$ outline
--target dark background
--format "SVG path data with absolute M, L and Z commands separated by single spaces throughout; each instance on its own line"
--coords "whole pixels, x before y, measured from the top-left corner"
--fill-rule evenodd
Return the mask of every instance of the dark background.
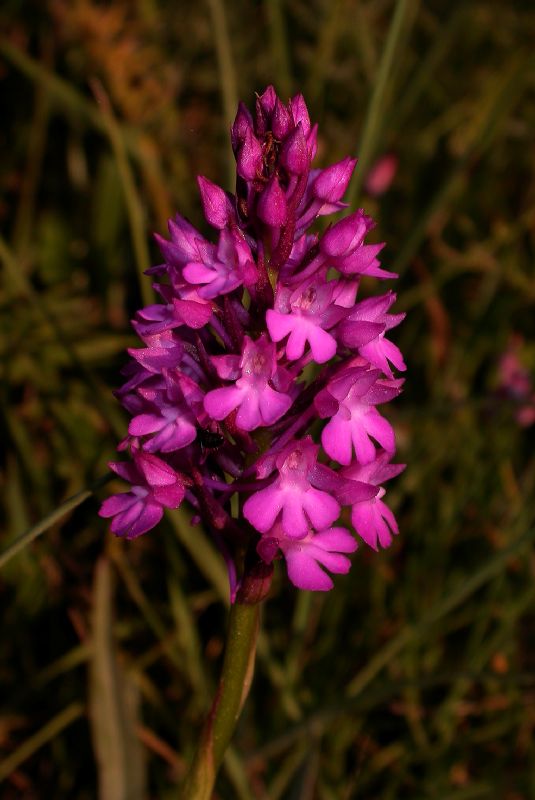
M 126 347 L 136 344 L 128 320 L 143 302 L 141 271 L 159 259 L 149 233 L 166 231 L 166 219 L 178 210 L 204 229 L 194 176 L 199 173 L 228 186 L 232 157 L 226 131 L 239 97 L 248 103 L 272 81 L 283 98 L 301 90 L 320 129 L 318 165 L 360 153 L 355 200 L 377 219 L 376 239 L 388 241 L 382 262 L 400 274 L 397 309 L 408 316 L 394 336 L 408 363 L 405 392 L 387 412 L 398 433 L 399 457 L 409 467 L 388 492 L 402 532 L 389 550 L 376 554 L 361 546 L 350 572 L 326 595 L 297 592 L 280 569 L 266 607 L 254 687 L 217 787 L 222 800 L 476 799 L 525 800 L 534 796 L 535 659 L 533 599 L 535 356 L 535 149 L 535 12 L 532 3 L 358 0 L 183 1 L 3 0 L 0 23 L 0 258 L 1 494 L 6 516 L 1 549 L 80 489 L 95 486 L 127 425 L 114 396 Z M 97 515 L 102 489 L 5 563 L 0 573 L 2 607 L 0 753 L 0 797 L 135 800 L 174 797 L 218 675 L 226 620 L 224 567 L 209 540 L 179 511 L 135 544 L 115 540 Z M 371 165 L 393 155 L 399 164 L 392 183 L 378 196 L 367 179 Z

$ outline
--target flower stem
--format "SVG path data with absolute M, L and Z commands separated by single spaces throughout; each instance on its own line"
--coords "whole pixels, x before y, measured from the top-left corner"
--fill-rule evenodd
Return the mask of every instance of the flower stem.
M 231 608 L 226 648 L 222 672 L 217 692 L 210 712 L 205 722 L 198 749 L 183 786 L 181 796 L 182 800 L 210 800 L 218 770 L 222 762 L 250 688 L 253 675 L 259 620 L 259 603 L 245 603 L 237 601 Z
M 414 20 L 415 0 L 396 0 L 395 8 L 385 44 L 366 117 L 359 149 L 359 168 L 352 180 L 348 193 L 347 200 L 351 208 L 355 210 L 359 197 L 360 190 L 368 168 L 373 157 L 381 126 L 381 120 L 384 115 L 384 107 L 396 63 L 395 57 L 404 34 L 406 34 L 411 18 Z

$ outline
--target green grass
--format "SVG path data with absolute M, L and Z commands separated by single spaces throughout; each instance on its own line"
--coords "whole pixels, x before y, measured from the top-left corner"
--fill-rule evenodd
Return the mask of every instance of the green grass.
M 405 392 L 389 411 L 407 469 L 389 492 L 402 532 L 390 550 L 375 554 L 360 547 L 351 570 L 326 597 L 296 592 L 279 573 L 263 616 L 255 683 L 216 789 L 221 800 L 472 800 L 528 800 L 533 794 L 535 699 L 533 549 L 535 534 L 535 428 L 517 425 L 518 404 L 498 390 L 498 359 L 516 334 L 523 363 L 535 378 L 535 181 L 533 141 L 535 130 L 535 13 L 530 3 L 310 0 L 165 3 L 161 0 L 26 4 L 12 0 L 3 4 L 0 40 L 0 90 L 4 112 L 0 140 L 0 408 L 2 419 L 0 578 L 3 624 L 0 664 L 0 791 L 1 797 L 133 800 L 175 797 L 220 672 L 227 606 L 225 568 L 208 536 L 189 526 L 187 510 L 171 513 L 156 531 L 132 544 L 115 540 L 97 514 L 108 467 L 127 420 L 110 392 L 119 385 L 125 350 L 136 341 L 127 321 L 150 296 L 150 282 L 141 271 L 159 258 L 150 236 L 177 210 L 202 226 L 195 174 L 228 184 L 230 154 L 226 127 L 237 95 L 248 102 L 271 81 L 284 93 L 305 91 L 313 119 L 320 123 L 320 165 L 355 153 L 362 158 L 350 199 L 376 218 L 385 264 L 400 273 L 397 308 L 408 312 L 396 338 L 409 364 Z M 366 171 L 383 153 L 395 153 L 400 164 L 391 189 L 379 199 L 366 194 Z

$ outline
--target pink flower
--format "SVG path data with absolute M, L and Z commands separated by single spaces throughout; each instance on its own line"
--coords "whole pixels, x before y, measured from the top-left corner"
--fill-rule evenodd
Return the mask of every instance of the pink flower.
M 357 543 L 346 529 L 334 526 L 318 533 L 308 532 L 301 540 L 286 536 L 281 526 L 277 524 L 268 534 L 261 539 L 257 547 L 260 556 L 267 562 L 272 561 L 279 547 L 285 556 L 289 580 L 298 588 L 315 591 L 328 591 L 333 587 L 333 583 L 322 567 L 335 574 L 347 574 L 351 566 L 349 558 L 345 555 L 354 552 L 357 548 Z
M 236 424 L 245 431 L 250 431 L 260 426 L 271 425 L 285 414 L 292 404 L 292 397 L 284 391 L 278 391 L 270 385 L 270 381 L 278 385 L 282 379 L 283 386 L 287 382 L 277 365 L 275 346 L 263 335 L 256 343 L 246 336 L 244 342 L 243 356 L 221 356 L 211 358 L 220 377 L 234 382 L 233 386 L 216 389 L 207 393 L 204 400 L 204 406 L 208 415 L 217 420 L 222 420 L 237 408 Z
M 378 254 L 384 248 L 384 243 L 378 244 L 364 244 L 364 238 L 374 226 L 373 220 L 360 209 L 358 211 L 344 218 L 327 230 L 320 243 L 320 250 L 327 259 L 329 264 L 339 269 L 341 273 L 349 275 L 358 274 L 382 278 L 392 278 L 397 277 L 394 273 L 388 272 L 379 267 Z
M 138 537 L 156 525 L 162 518 L 164 508 L 178 508 L 185 495 L 185 488 L 189 481 L 158 457 L 145 453 L 139 452 L 134 454 L 134 463 L 109 462 L 109 467 L 121 477 L 131 483 L 131 491 L 111 496 L 104 501 L 99 511 L 100 517 L 113 517 L 110 530 L 119 536 L 129 539 Z
M 197 291 L 200 298 L 211 299 L 231 292 L 243 283 L 253 282 L 257 275 L 252 255 L 243 235 L 235 230 L 221 230 L 218 247 L 203 253 L 202 260 L 188 262 L 182 270 L 183 277 L 188 283 L 200 286 Z
M 265 533 L 273 527 L 277 518 L 281 514 L 282 528 L 286 536 L 300 538 L 305 536 L 310 526 L 321 530 L 332 524 L 338 518 L 340 511 L 340 505 L 332 495 L 315 487 L 321 482 L 321 474 L 316 463 L 319 447 L 313 443 L 311 437 L 306 437 L 303 441 L 291 441 L 278 455 L 275 462 L 278 474 L 271 484 L 250 496 L 244 504 L 243 512 L 246 519 L 261 533 Z
M 231 131 L 231 146 L 236 159 L 236 193 L 231 194 L 205 177 L 197 178 L 204 217 L 217 232 L 208 240 L 179 214 L 169 222 L 169 240 L 156 236 L 165 262 L 146 270 L 161 301 L 138 311 L 132 324 L 143 345 L 129 350 L 131 360 L 122 372 L 126 383 L 114 393 L 130 416 L 128 433 L 117 449 L 130 452 L 131 462 L 110 467 L 132 485 L 130 490 L 104 501 L 100 514 L 112 518 L 112 532 L 132 539 L 159 523 L 165 507 L 176 508 L 187 495 L 196 522 L 201 519 L 227 563 L 232 603 L 239 592 L 256 602 L 265 595 L 274 556 L 284 554 L 290 579 L 299 588 L 324 591 L 332 587 L 330 573 L 347 573 L 356 541 L 344 528 L 334 527 L 342 506 L 349 506 L 358 534 L 373 547 L 386 544 L 398 527 L 383 499 L 382 482 L 402 468 L 387 463 L 395 449 L 394 430 L 376 407 L 400 394 L 402 381 L 394 378 L 394 370 L 406 369 L 400 350 L 385 336 L 404 316 L 388 313 L 396 298 L 392 292 L 362 300 L 359 294 L 367 276 L 379 281 L 396 277 L 379 265 L 380 244 L 366 243 L 375 222 L 361 209 L 318 231 L 310 228 L 317 218 L 347 209 L 343 199 L 357 161 L 349 156 L 323 169 L 312 168 L 318 141 L 318 125 L 312 124 L 302 94 L 284 103 L 270 85 L 256 99 L 253 113 L 240 103 Z
M 398 347 L 384 337 L 386 332 L 399 324 L 404 319 L 405 314 L 390 315 L 386 312 L 396 300 L 396 296 L 392 291 L 382 296 L 368 298 L 356 304 L 348 317 L 341 322 L 338 331 L 341 341 L 350 347 L 358 347 L 359 354 L 373 366 L 382 370 L 387 377 L 394 378 L 389 363 L 390 361 L 398 371 L 405 371 L 406 367 L 401 353 Z M 368 341 L 362 341 L 363 323 L 375 324 L 382 327 L 379 333 Z
M 315 404 L 321 417 L 332 417 L 322 431 L 322 444 L 327 454 L 333 459 L 344 465 L 350 465 L 353 447 L 359 463 L 366 464 L 374 460 L 376 452 L 370 437 L 374 438 L 386 450 L 392 453 L 395 449 L 394 432 L 389 422 L 379 414 L 375 406 L 392 399 L 400 393 L 402 382 L 398 380 L 381 380 L 379 370 L 356 367 L 343 372 L 331 381 L 324 390 L 317 395 Z
M 144 399 L 143 412 L 133 416 L 129 426 L 129 435 L 137 437 L 148 437 L 141 447 L 146 451 L 167 453 L 176 451 L 190 444 L 196 439 L 198 420 L 191 409 L 194 403 L 202 408 L 203 395 L 196 383 L 185 376 L 181 376 L 174 373 L 166 373 L 163 386 L 151 387 L 144 386 L 139 389 L 139 395 Z
M 348 312 L 340 306 L 333 305 L 333 293 L 337 284 L 333 281 L 326 283 L 313 278 L 293 290 L 281 286 L 277 295 L 275 309 L 269 309 L 266 314 L 266 323 L 271 339 L 278 343 L 288 336 L 286 347 L 286 357 L 293 362 L 303 355 L 306 345 L 310 346 L 313 358 L 318 363 L 325 363 L 335 355 L 337 348 L 336 338 L 325 329 L 333 327 Z
M 171 241 L 165 239 L 156 233 L 154 237 L 158 244 L 166 263 L 156 268 L 151 268 L 151 273 L 155 271 L 159 273 L 182 268 L 188 261 L 199 260 L 204 247 L 211 247 L 210 243 L 185 219 L 178 213 L 173 220 L 169 220 L 168 225 Z
M 372 197 L 378 197 L 385 193 L 390 187 L 395 177 L 398 167 L 398 158 L 393 154 L 385 154 L 375 161 L 368 174 L 365 181 L 365 189 Z
M 199 329 L 205 326 L 212 316 L 212 309 L 209 303 L 199 302 L 172 297 L 166 305 L 156 304 L 146 307 L 137 312 L 136 318 L 132 323 L 134 328 L 141 338 L 185 326 L 195 329 Z M 168 294 L 169 287 L 162 287 L 162 294 Z
M 521 427 L 529 427 L 535 423 L 535 392 L 534 385 L 531 375 L 521 361 L 520 354 L 523 343 L 522 336 L 513 335 L 499 361 L 498 366 L 499 390 L 516 403 L 515 419 Z
M 127 352 L 133 358 L 146 370 L 159 375 L 163 369 L 170 369 L 178 366 L 182 360 L 184 353 L 183 345 L 181 341 L 171 329 L 163 332 L 143 337 L 144 341 L 147 346 L 144 348 L 129 348 Z
M 353 499 L 351 517 L 352 523 L 360 537 L 374 550 L 378 550 L 378 545 L 384 548 L 388 547 L 392 541 L 392 534 L 398 534 L 399 530 L 394 515 L 382 499 L 385 495 L 385 490 L 382 486 L 375 497 L 363 500 L 355 494 L 352 498 L 350 488 L 346 489 L 345 501 L 350 504 Z M 386 481 L 396 476 L 404 470 L 405 464 L 390 464 L 391 453 L 380 452 L 375 460 L 366 465 L 356 463 L 342 470 L 343 477 L 356 482 L 364 482 L 375 486 L 379 486 Z

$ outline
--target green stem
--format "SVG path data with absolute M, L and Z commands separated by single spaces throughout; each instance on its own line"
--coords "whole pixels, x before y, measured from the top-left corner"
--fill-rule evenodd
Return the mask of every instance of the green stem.
M 288 100 L 292 91 L 292 73 L 290 65 L 288 39 L 285 22 L 283 4 L 281 0 L 268 0 L 266 6 L 272 57 L 272 61 L 276 78 L 278 92 L 282 97 L 284 101 Z
M 221 90 L 223 101 L 225 124 L 225 132 L 229 129 L 233 122 L 238 102 L 237 78 L 234 63 L 224 0 L 208 0 L 213 26 L 213 32 L 216 46 Z M 235 161 L 232 153 L 228 147 L 227 152 L 228 184 L 232 190 L 235 182 Z
M 384 50 L 379 67 L 366 117 L 358 154 L 359 158 L 358 168 L 352 180 L 347 199 L 351 208 L 355 208 L 366 172 L 374 153 L 379 132 L 390 78 L 392 77 L 396 53 L 410 12 L 413 7 L 414 0 L 397 0 L 393 17 L 389 29 Z
M 256 645 L 259 623 L 259 603 L 249 604 L 236 602 L 230 610 L 228 634 L 223 667 L 218 689 L 210 712 L 204 725 L 198 749 L 182 789 L 181 797 L 185 800 L 210 800 L 218 771 L 235 729 L 240 714 L 249 691 L 253 676 Z

